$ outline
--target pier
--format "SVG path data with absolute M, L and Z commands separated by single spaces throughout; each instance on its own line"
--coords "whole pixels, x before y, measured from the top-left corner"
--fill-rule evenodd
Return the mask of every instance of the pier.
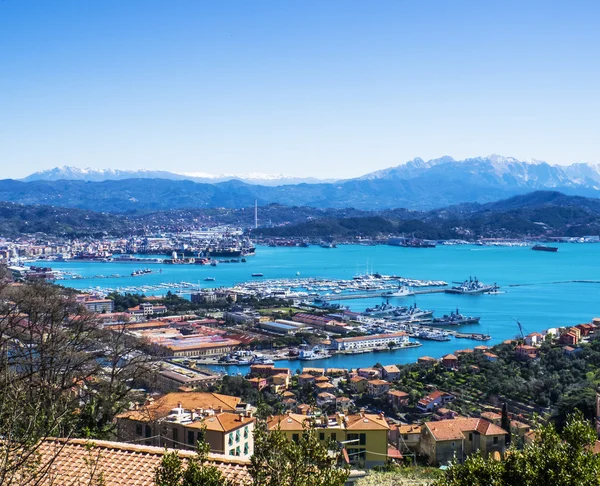
M 372 298 L 376 297 L 387 298 L 393 298 L 393 296 L 386 295 L 386 292 L 382 292 L 374 291 L 376 292 L 363 293 L 345 294 L 323 295 L 319 297 L 323 300 L 330 301 L 360 299 Z M 437 288 L 433 289 L 429 289 L 417 290 L 413 291 L 410 295 L 406 295 L 405 297 L 410 297 L 414 295 L 419 295 L 439 293 L 444 293 L 446 289 L 442 288 Z

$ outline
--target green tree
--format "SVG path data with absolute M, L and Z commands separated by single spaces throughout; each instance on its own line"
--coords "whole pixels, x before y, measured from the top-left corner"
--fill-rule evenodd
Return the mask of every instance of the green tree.
M 539 486 L 543 485 L 562 486 L 600 486 L 600 457 L 593 452 L 596 439 L 596 432 L 583 417 L 580 411 L 570 415 L 561 433 L 551 424 L 539 427 L 533 443 L 521 450 L 511 449 L 504 461 L 496 461 L 491 458 L 485 459 L 477 454 L 468 457 L 463 464 L 454 463 L 447 471 L 445 478 L 435 483 L 435 486 Z
M 300 436 L 297 442 L 288 440 L 280 429 L 268 431 L 265 422 L 256 425 L 254 436 L 254 454 L 251 459 L 250 473 L 253 479 L 253 486 L 343 486 L 349 474 L 348 467 L 340 467 L 341 457 L 341 451 L 332 443 L 329 448 L 319 442 L 315 431 L 307 428 Z
M 186 460 L 184 468 L 184 462 L 180 457 L 177 452 L 165 452 L 161 463 L 157 468 L 155 474 L 155 486 L 228 486 L 229 482 L 224 477 L 217 467 L 208 464 L 208 452 L 210 448 L 208 444 L 199 441 L 197 444 L 196 455 Z

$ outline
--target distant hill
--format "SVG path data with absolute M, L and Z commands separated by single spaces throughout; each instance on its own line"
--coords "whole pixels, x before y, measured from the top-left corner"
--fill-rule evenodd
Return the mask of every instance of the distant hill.
M 264 237 L 319 237 L 328 236 L 336 238 L 367 237 L 379 237 L 391 234 L 411 236 L 428 239 L 462 239 L 471 240 L 482 237 L 528 237 L 551 236 L 580 236 L 600 234 L 600 200 L 566 195 L 553 191 L 539 191 L 487 204 L 479 204 L 473 203 L 423 212 L 398 210 L 383 211 L 376 215 L 367 215 L 363 217 L 341 218 L 325 218 L 274 228 L 260 228 L 254 233 Z
M 399 209 L 378 211 L 365 211 L 353 209 L 327 209 L 295 206 L 291 207 L 273 204 L 259 208 L 259 229 L 253 232 L 255 236 L 272 237 L 353 238 L 357 236 L 372 237 L 385 237 L 389 235 L 413 235 L 420 238 L 437 239 L 457 238 L 471 240 L 481 237 L 574 236 L 600 234 L 600 200 L 566 195 L 553 191 L 539 191 L 487 204 L 471 203 L 427 211 Z M 236 209 L 216 208 L 181 209 L 154 211 L 137 211 L 124 214 L 110 214 L 72 208 L 60 208 L 42 205 L 23 205 L 0 202 L 0 235 L 9 237 L 40 232 L 50 235 L 85 236 L 144 234 L 160 231 L 181 231 L 216 222 L 250 228 L 254 221 L 254 207 Z
M 75 171 L 70 168 L 61 168 L 27 177 L 28 182 L 9 180 L 0 181 L 0 200 L 26 204 L 44 204 L 116 212 L 135 210 L 158 210 L 184 208 L 209 208 L 214 207 L 239 208 L 251 206 L 256 199 L 262 206 L 273 203 L 290 206 L 308 206 L 318 208 L 354 208 L 364 210 L 381 210 L 399 208 L 426 210 L 468 203 L 487 203 L 538 190 L 553 190 L 569 195 L 600 197 L 600 171 L 597 165 L 580 163 L 567 166 L 556 166 L 537 161 L 520 161 L 513 158 L 493 155 L 457 161 L 449 157 L 426 161 L 415 159 L 396 167 L 371 173 L 359 178 L 335 182 L 299 183 L 275 185 L 292 179 L 272 179 L 268 186 L 263 178 L 261 184 L 232 180 L 219 182 L 214 178 L 208 181 L 169 172 L 139 171 L 96 171 L 92 178 L 92 170 Z

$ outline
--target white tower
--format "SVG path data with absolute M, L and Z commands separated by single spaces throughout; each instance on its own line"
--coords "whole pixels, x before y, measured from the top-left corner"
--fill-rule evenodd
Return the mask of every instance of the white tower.
M 255 225 L 255 229 L 259 228 L 258 227 L 258 210 L 257 201 L 255 198 L 255 209 L 254 213 Z

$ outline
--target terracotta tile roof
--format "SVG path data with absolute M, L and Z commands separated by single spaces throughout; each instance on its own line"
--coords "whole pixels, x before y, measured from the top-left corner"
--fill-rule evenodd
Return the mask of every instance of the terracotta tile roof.
M 501 419 L 502 415 L 495 412 L 490 412 L 485 412 L 481 413 L 480 417 L 490 421 L 499 420 Z
M 374 380 L 370 380 L 368 383 L 373 386 L 380 386 L 389 385 L 389 382 L 385 381 L 386 380 L 375 379 Z
M 409 396 L 409 394 L 403 391 L 397 390 L 391 390 L 386 393 L 390 396 L 395 396 L 401 398 L 405 398 Z
M 222 413 L 217 413 L 211 416 L 204 417 L 200 420 L 184 424 L 188 428 L 196 428 L 200 429 L 205 428 L 210 431 L 226 432 L 230 432 L 254 422 L 255 418 L 247 418 L 235 413 L 227 412 Z
M 95 480 L 102 474 L 105 486 L 154 486 L 155 469 L 159 464 L 165 452 L 164 448 L 105 441 L 90 441 L 83 439 L 72 439 L 68 441 L 61 439 L 43 441 L 39 448 L 40 458 L 43 468 L 45 464 L 51 472 L 40 484 L 46 486 L 57 484 L 88 484 L 91 470 L 95 469 Z M 248 470 L 249 462 L 221 455 L 209 454 L 209 462 L 216 466 L 226 478 L 236 484 L 249 484 L 251 480 Z M 176 451 L 182 458 L 194 456 L 195 451 Z
M 503 429 L 483 419 L 473 418 L 457 418 L 455 419 L 426 423 L 425 426 L 437 441 L 456 440 L 461 440 L 465 438 L 464 432 L 478 432 L 483 435 L 505 435 L 507 432 Z
M 270 418 L 267 423 L 268 430 L 275 430 L 279 427 L 282 431 L 291 430 L 303 430 L 304 428 L 303 424 L 310 418 L 305 415 L 301 414 L 289 413 L 290 414 L 275 416 Z
M 389 426 L 384 417 L 374 414 L 358 414 L 347 416 L 347 421 L 346 430 L 389 430 Z
M 386 372 L 391 373 L 398 372 L 400 371 L 398 367 L 395 365 L 385 365 L 387 366 L 383 366 L 383 368 Z
M 129 418 L 135 420 L 149 421 L 165 417 L 169 414 L 171 410 L 177 407 L 179 403 L 185 410 L 208 409 L 217 410 L 221 408 L 226 411 L 234 411 L 237 405 L 241 402 L 241 398 L 213 393 L 189 392 L 175 392 L 167 394 L 155 401 L 144 406 L 137 410 L 127 411 L 122 413 L 117 416 L 119 418 Z
M 421 426 L 419 425 L 398 425 L 397 428 L 400 434 L 420 434 L 421 432 Z
M 448 354 L 441 359 L 444 360 L 458 360 L 458 359 L 455 355 L 451 354 Z

